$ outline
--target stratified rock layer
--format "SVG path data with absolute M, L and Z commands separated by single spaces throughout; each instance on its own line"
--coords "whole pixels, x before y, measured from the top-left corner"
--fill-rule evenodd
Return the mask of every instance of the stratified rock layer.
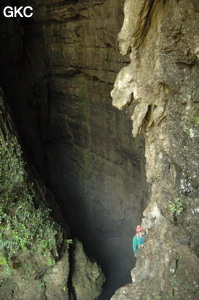
M 112 93 L 113 105 L 120 109 L 131 103 L 137 103 L 132 115 L 133 127 L 133 135 L 137 136 L 140 132 L 145 132 L 146 149 L 145 147 L 147 180 L 151 183 L 151 195 L 149 204 L 144 213 L 142 224 L 147 233 L 147 241 L 143 249 L 139 253 L 135 269 L 131 273 L 133 283 L 119 289 L 111 299 L 113 300 L 142 299 L 152 300 L 157 299 L 173 299 L 180 300 L 185 298 L 194 300 L 199 297 L 199 285 L 198 281 L 199 269 L 198 249 L 199 185 L 199 105 L 198 101 L 199 93 L 198 77 L 199 57 L 199 13 L 199 2 L 194 0 L 168 1 L 126 0 L 125 5 L 125 17 L 123 26 L 119 36 L 121 53 L 125 54 L 130 50 L 130 64 L 119 72 Z

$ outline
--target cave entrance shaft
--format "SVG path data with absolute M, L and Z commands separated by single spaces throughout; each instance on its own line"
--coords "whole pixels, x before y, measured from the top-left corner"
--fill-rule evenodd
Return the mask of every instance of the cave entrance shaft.
M 130 117 L 131 113 L 130 108 L 120 111 L 112 107 L 110 96 L 111 85 L 79 75 L 64 80 L 62 92 L 56 91 L 55 86 L 51 82 L 50 103 L 49 133 L 51 142 L 46 146 L 45 152 L 48 168 L 48 181 L 61 207 L 67 222 L 70 227 L 73 237 L 77 237 L 83 242 L 86 252 L 100 263 L 107 277 L 107 292 L 109 296 L 119 287 L 131 281 L 130 272 L 134 264 L 131 242 L 135 227 L 141 222 L 142 213 L 146 205 L 147 193 L 147 187 L 145 175 L 144 137 L 133 139 Z
M 5 19 L 5 23 L 1 30 L 2 43 L 1 70 L 1 83 L 12 110 L 25 149 L 30 159 L 47 185 L 53 192 L 61 208 L 66 221 L 70 227 L 73 237 L 77 236 L 83 243 L 86 251 L 100 263 L 107 277 L 106 290 L 105 294 L 109 296 L 120 286 L 131 281 L 130 272 L 134 264 L 131 242 L 135 227 L 141 220 L 147 197 L 147 187 L 145 175 L 144 141 L 142 137 L 134 139 L 131 132 L 130 108 L 119 111 L 112 107 L 110 93 L 118 70 L 128 62 L 129 58 L 120 56 L 118 48 L 117 35 L 122 25 L 124 0 L 120 1 L 115 0 L 101 1 L 80 1 L 59 6 L 59 1 L 52 7 L 43 1 L 34 7 L 34 16 L 27 21 L 21 19 L 17 22 Z M 5 32 L 9 33 L 12 39 L 4 39 Z M 61 14 L 63 8 L 66 14 Z

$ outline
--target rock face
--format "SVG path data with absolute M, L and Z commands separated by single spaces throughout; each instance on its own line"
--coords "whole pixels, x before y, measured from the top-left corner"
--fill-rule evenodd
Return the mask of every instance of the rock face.
M 64 239 L 66 233 L 57 223 L 53 222 L 49 209 L 54 201 L 53 197 L 39 181 L 39 177 L 34 178 L 27 165 L 25 166 L 24 161 L 13 121 L 10 116 L 8 108 L 4 103 L 4 96 L 0 88 L 0 112 L 1 116 L 0 129 L 0 185 L 1 189 L 0 198 L 0 218 L 1 224 L 0 247 L 0 300 L 8 299 L 47 299 L 53 299 L 48 295 L 48 291 L 54 287 L 54 299 L 68 299 L 68 290 L 63 288 L 67 286 L 69 272 L 68 251 Z M 56 204 L 54 204 L 54 210 L 56 207 L 56 217 L 60 216 L 59 210 Z M 59 222 L 63 219 L 60 217 Z
M 62 300 L 73 299 L 74 294 L 72 288 L 73 283 L 76 299 L 96 299 L 102 291 L 102 285 L 105 278 L 101 269 L 94 260 L 91 261 L 86 255 L 81 244 L 76 238 L 73 251 L 74 261 L 69 261 L 69 246 L 72 240 L 67 238 L 69 231 L 64 230 L 61 226 L 54 222 L 53 218 L 67 228 L 66 224 L 61 215 L 59 208 L 56 204 L 52 195 L 39 180 L 39 176 L 33 176 L 28 166 L 24 164 L 22 153 L 16 133 L 14 124 L 10 116 L 8 106 L 5 105 L 2 91 L 0 88 L 0 112 L 1 116 L 0 127 L 0 185 L 1 189 L 0 198 L 0 219 L 1 223 L 0 246 L 0 300 L 25 300 L 29 299 L 38 300 L 46 299 L 51 300 Z M 49 209 L 52 211 L 50 215 Z
M 34 8 L 34 17 L 29 19 L 3 18 L 0 28 L 0 66 L 1 84 L 13 113 L 22 142 L 30 160 L 54 195 L 61 208 L 65 221 L 70 225 L 72 236 L 80 238 L 87 253 L 95 257 L 102 266 L 108 278 L 107 287 L 99 300 L 108 300 L 115 289 L 129 282 L 134 281 L 116 292 L 112 299 L 172 299 L 179 300 L 184 298 L 194 300 L 198 297 L 198 219 L 198 128 L 199 124 L 198 95 L 198 0 L 186 0 L 126 0 L 124 9 L 125 15 L 123 26 L 119 36 L 120 50 L 123 55 L 130 53 L 130 64 L 127 56 L 121 57 L 117 48 L 117 34 L 122 25 L 124 0 L 97 0 L 61 1 L 36 0 L 31 2 Z M 32 280 L 22 280 L 20 276 L 11 281 L 6 280 L 0 290 L 2 298 L 28 299 L 24 286 L 30 285 L 29 294 L 35 299 L 73 297 L 63 285 L 69 273 L 67 250 L 62 263 L 60 259 L 44 273 L 39 271 L 38 259 L 33 259 L 38 275 L 45 276 L 45 282 L 40 279 L 39 286 Z M 143 227 L 147 230 L 147 242 L 139 254 L 136 266 L 130 274 L 133 264 L 131 241 L 135 225 L 139 225 L 144 207 Z M 86 265 L 80 275 L 70 279 L 77 297 L 85 297 L 81 288 L 85 278 Z M 147 187 L 145 173 L 150 187 L 150 201 L 146 209 Z M 73 252 L 75 259 L 74 271 L 78 266 L 77 259 L 81 243 L 77 245 L 77 252 Z M 111 106 L 110 92 L 114 81 L 113 103 L 120 111 Z M 145 138 L 146 172 L 144 154 L 144 142 L 142 132 Z M 130 115 L 133 122 L 133 137 L 131 133 Z M 59 272 L 61 276 L 58 282 L 54 272 Z M 18 1 L 19 5 L 30 4 L 25 1 Z M 23 253 L 15 267 L 24 259 Z M 81 262 L 85 262 L 87 258 L 82 256 Z M 41 257 L 44 267 L 47 262 Z M 5 263 L 4 254 L 0 261 Z M 116 73 L 122 68 L 116 79 Z M 13 1 L 7 1 L 8 6 Z
M 110 0 L 79 1 L 45 0 L 37 0 L 32 3 L 34 7 L 34 16 L 28 20 L 24 19 L 3 19 L 4 26 L 0 28 L 1 34 L 1 46 L 0 64 L 1 82 L 17 123 L 21 138 L 31 161 L 36 167 L 45 182 L 54 194 L 70 227 L 72 235 L 78 237 L 83 243 L 86 252 L 95 257 L 102 266 L 109 281 L 109 289 L 108 296 L 103 295 L 102 300 L 106 297 L 110 297 L 117 288 L 131 281 L 130 272 L 134 264 L 131 241 L 135 226 L 140 223 L 143 209 L 146 207 L 147 189 L 145 174 L 144 146 L 143 137 L 134 139 L 131 134 L 131 128 L 130 117 L 132 108 L 126 108 L 122 113 L 112 107 L 110 94 L 117 72 L 129 61 L 129 57 L 122 58 L 119 53 L 117 39 L 117 34 L 122 26 L 124 1 Z
M 199 297 L 198 281 L 199 267 L 198 221 L 199 213 L 198 207 L 199 201 L 198 195 L 199 183 L 198 179 L 199 173 L 198 147 L 199 143 L 199 105 L 198 101 L 199 91 L 198 81 L 199 51 L 198 45 L 199 39 L 199 5 L 198 1 L 168 1 L 126 0 L 125 5 L 125 18 L 119 37 L 121 54 L 125 54 L 130 50 L 130 64 L 121 70 L 118 75 L 112 93 L 113 105 L 120 109 L 133 103 L 135 107 L 132 117 L 133 125 L 133 135 L 137 136 L 140 132 L 144 132 L 146 144 L 145 152 L 147 181 L 151 183 L 151 193 L 149 205 L 145 210 L 142 225 L 147 231 L 147 242 L 139 254 L 136 265 L 131 274 L 133 283 L 119 289 L 111 299 L 115 300 L 140 299 L 195 299 Z
M 101 269 L 96 263 L 90 261 L 84 251 L 82 243 L 75 239 L 74 244 L 73 266 L 72 275 L 72 285 L 74 289 L 75 295 L 75 299 L 88 300 L 86 299 L 94 300 L 99 298 L 97 297 L 101 294 L 102 290 L 102 284 L 104 283 L 105 279 L 104 275 L 101 270 Z

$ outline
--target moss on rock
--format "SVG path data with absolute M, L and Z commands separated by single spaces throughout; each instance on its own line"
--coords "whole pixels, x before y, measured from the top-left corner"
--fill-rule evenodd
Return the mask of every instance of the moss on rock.
M 55 274 L 53 267 L 59 269 L 62 265 L 62 280 L 57 274 L 57 280 L 61 285 L 66 287 L 69 272 L 68 255 L 66 244 L 61 255 L 66 258 L 59 261 L 60 251 L 60 246 L 64 244 L 62 229 L 57 223 L 55 223 L 50 215 L 50 209 L 44 204 L 45 200 L 45 191 L 44 187 L 40 186 L 40 195 L 38 192 L 38 186 L 36 188 L 28 173 L 28 168 L 25 164 L 20 146 L 14 129 L 14 125 L 9 114 L 9 110 L 4 101 L 2 92 L 0 89 L 0 111 L 2 116 L 0 126 L 0 226 L 1 230 L 0 235 L 0 299 L 41 299 L 46 292 L 46 288 L 51 281 L 52 274 Z M 63 293 L 67 296 L 67 289 L 61 289 L 57 291 L 57 299 L 62 299 Z M 45 281 L 42 280 L 45 274 Z

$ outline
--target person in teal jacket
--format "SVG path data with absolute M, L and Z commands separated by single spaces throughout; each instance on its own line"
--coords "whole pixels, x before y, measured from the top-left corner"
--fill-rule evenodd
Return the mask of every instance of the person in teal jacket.
M 137 257 L 138 251 L 138 250 L 141 246 L 142 245 L 144 244 L 144 234 L 141 227 L 140 226 L 139 224 L 136 229 L 136 233 L 132 240 L 132 245 L 134 253 L 134 256 Z

